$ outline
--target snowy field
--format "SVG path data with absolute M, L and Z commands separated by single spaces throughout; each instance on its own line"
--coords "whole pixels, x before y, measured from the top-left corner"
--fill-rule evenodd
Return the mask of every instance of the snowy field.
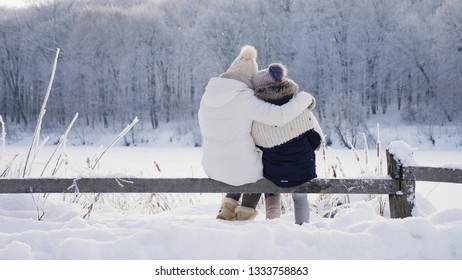
M 255 221 L 237 222 L 219 221 L 215 219 L 222 194 L 192 195 L 193 204 L 180 204 L 174 209 L 156 214 L 148 213 L 139 207 L 123 210 L 112 202 L 100 205 L 93 210 L 90 219 L 82 219 L 86 211 L 82 206 L 65 201 L 58 195 L 50 196 L 44 203 L 45 215 L 41 221 L 37 220 L 37 209 L 32 195 L 0 195 L 0 259 L 5 260 L 282 260 L 322 260 L 462 260 L 462 186 L 457 184 L 429 183 L 417 183 L 416 217 L 398 220 L 394 220 L 378 215 L 377 200 L 365 201 L 360 199 L 331 219 L 323 219 L 312 213 L 312 223 L 299 226 L 293 223 L 293 213 L 287 213 L 277 220 L 265 220 L 264 208 L 259 208 L 260 214 Z M 200 165 L 201 148 L 175 147 L 171 148 L 137 147 L 120 147 L 114 146 L 106 153 L 95 170 L 91 171 L 86 167 L 86 161 L 101 153 L 102 149 L 93 147 L 67 147 L 68 162 L 60 168 L 61 176 L 70 177 L 80 176 L 149 177 L 206 177 Z M 420 165 L 440 166 L 446 163 L 461 162 L 462 150 L 414 151 L 415 159 Z M 348 177 L 360 176 L 360 168 L 349 149 L 336 150 Z M 27 152 L 27 146 L 7 146 L 3 156 L 3 165 L 16 155 L 18 164 Z M 45 147 L 33 165 L 31 177 L 41 173 L 54 147 Z M 318 171 L 320 178 L 324 175 L 322 155 L 318 154 Z M 42 197 L 34 197 L 40 207 Z M 44 172 L 45 177 L 53 168 Z M 310 200 L 315 199 L 315 195 L 310 195 Z

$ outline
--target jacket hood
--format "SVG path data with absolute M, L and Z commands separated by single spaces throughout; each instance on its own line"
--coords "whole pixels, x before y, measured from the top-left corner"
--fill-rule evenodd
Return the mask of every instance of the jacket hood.
M 233 79 L 219 77 L 215 77 L 211 79 L 206 87 L 202 100 L 208 106 L 217 108 L 222 107 L 228 103 L 232 100 L 243 91 L 247 91 L 251 90 L 246 84 L 240 81 Z
M 283 81 L 283 82 L 264 87 L 260 87 L 255 89 L 255 96 L 259 98 L 260 99 L 267 101 L 274 101 L 282 98 L 288 96 L 295 94 L 298 90 L 298 86 L 294 81 L 290 79 L 287 79 Z

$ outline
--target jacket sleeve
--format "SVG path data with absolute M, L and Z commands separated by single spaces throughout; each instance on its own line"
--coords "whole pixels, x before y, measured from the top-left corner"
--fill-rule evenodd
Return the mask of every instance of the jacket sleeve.
M 321 143 L 321 136 L 313 129 L 311 129 L 305 133 L 307 137 L 309 143 L 313 151 L 317 150 L 320 147 Z
M 244 105 L 248 113 L 250 118 L 255 121 L 270 125 L 282 126 L 286 124 L 296 117 L 314 101 L 314 97 L 310 94 L 302 91 L 295 95 L 290 101 L 285 104 L 280 106 L 276 105 L 270 103 L 259 99 L 253 95 L 249 96 L 248 102 Z

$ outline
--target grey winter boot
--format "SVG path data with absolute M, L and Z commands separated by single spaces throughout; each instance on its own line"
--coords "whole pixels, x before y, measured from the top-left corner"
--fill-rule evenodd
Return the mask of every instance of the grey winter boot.
M 281 194 L 272 194 L 270 195 L 265 196 L 266 220 L 267 219 L 273 219 L 280 218 L 281 214 L 280 195 Z
M 294 205 L 295 223 L 301 225 L 304 223 L 309 223 L 310 215 L 310 211 L 307 194 L 301 193 L 293 193 L 292 196 L 294 203 Z
M 237 221 L 242 221 L 254 219 L 258 214 L 258 212 L 254 209 L 249 207 L 239 206 L 235 208 L 235 216 Z
M 231 221 L 236 220 L 235 211 L 236 207 L 238 207 L 239 203 L 234 199 L 226 197 L 224 197 L 222 201 L 221 208 L 218 215 L 217 215 L 216 219 L 227 220 Z

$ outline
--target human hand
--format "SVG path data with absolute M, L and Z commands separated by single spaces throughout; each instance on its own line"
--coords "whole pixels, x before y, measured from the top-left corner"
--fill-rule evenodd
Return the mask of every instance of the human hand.
M 316 104 L 316 100 L 313 96 L 312 101 L 308 106 L 308 108 L 309 110 L 313 110 L 315 108 Z
M 308 108 L 309 110 L 313 110 L 315 108 L 316 104 L 316 100 L 310 93 L 303 91 L 299 92 L 307 95 L 310 97 L 308 103 Z

